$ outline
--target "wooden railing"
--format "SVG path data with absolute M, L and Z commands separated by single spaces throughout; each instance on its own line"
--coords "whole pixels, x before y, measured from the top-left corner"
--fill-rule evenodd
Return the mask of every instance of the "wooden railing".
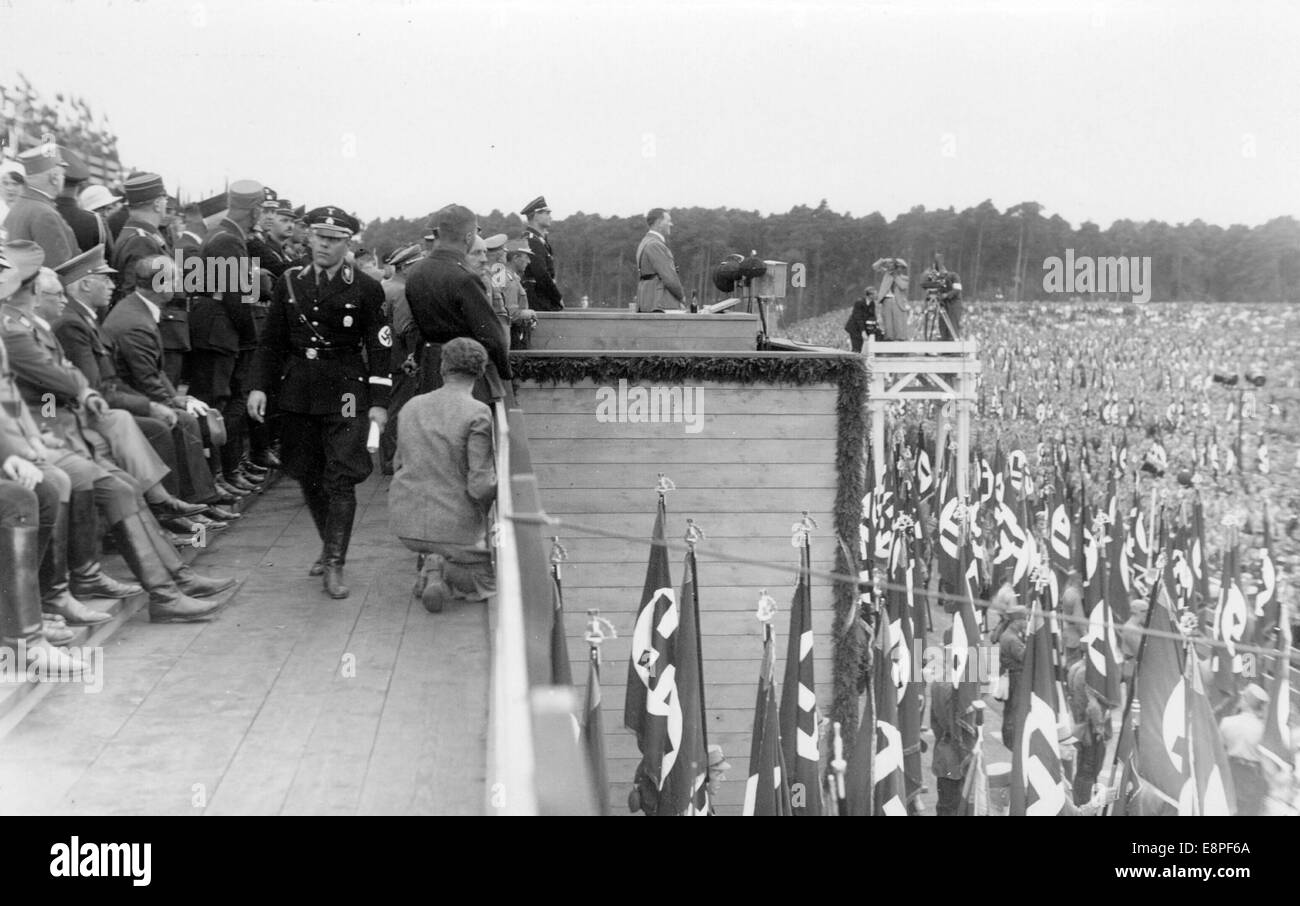
M 575 687 L 552 685 L 550 634 L 555 618 L 550 575 L 542 528 L 536 521 L 542 510 L 521 411 L 498 401 L 494 408 L 498 491 L 492 537 L 496 555 L 497 599 L 492 637 L 491 679 L 486 797 L 488 814 L 524 816 L 597 813 L 590 770 L 578 737 L 581 703 Z

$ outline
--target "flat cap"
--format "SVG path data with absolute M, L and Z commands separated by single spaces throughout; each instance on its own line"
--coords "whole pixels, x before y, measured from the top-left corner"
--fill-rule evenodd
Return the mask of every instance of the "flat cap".
M 505 244 L 507 257 L 518 254 L 533 255 L 531 248 L 526 240 L 513 240 Z
M 487 251 L 492 252 L 500 249 L 507 245 L 508 237 L 505 233 L 499 233 L 490 236 L 484 237 L 484 240 Z
M 94 211 L 124 199 L 115 195 L 106 187 L 101 185 L 92 185 L 83 190 L 79 196 L 79 205 L 83 210 Z
M 537 212 L 544 211 L 550 211 L 544 196 L 538 196 L 523 207 L 520 212 L 523 216 L 527 217 Z
M 58 145 L 52 142 L 46 142 L 20 154 L 18 160 L 23 165 L 28 176 L 37 175 L 52 169 L 57 166 L 67 166 L 62 150 Z
M 104 255 L 104 244 L 98 244 L 92 248 L 66 261 L 54 269 L 60 280 L 65 287 L 91 274 L 101 274 L 110 275 L 118 272 L 107 265 Z
M 360 225 L 356 218 L 341 208 L 333 206 L 323 206 L 312 210 L 306 214 L 305 219 L 306 225 L 314 231 L 327 235 L 350 237 L 360 232 Z
M 249 210 L 261 204 L 265 195 L 265 188 L 258 182 L 254 180 L 239 180 L 230 185 L 228 191 L 228 202 L 231 209 Z
M 127 203 L 132 206 L 146 203 L 160 197 L 165 197 L 167 193 L 161 176 L 154 173 L 134 173 L 124 182 L 124 191 Z

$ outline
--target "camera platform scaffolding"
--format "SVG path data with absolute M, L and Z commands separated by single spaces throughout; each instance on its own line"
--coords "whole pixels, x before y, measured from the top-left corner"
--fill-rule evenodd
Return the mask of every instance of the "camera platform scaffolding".
M 872 454 L 875 483 L 883 481 L 885 468 L 886 426 L 889 407 L 899 402 L 943 401 L 946 413 L 951 413 L 956 428 L 958 497 L 969 500 L 970 426 L 971 413 L 977 399 L 976 381 L 981 369 L 975 340 L 884 342 L 869 337 L 864 347 L 870 381 L 870 391 L 867 406 L 870 414 Z

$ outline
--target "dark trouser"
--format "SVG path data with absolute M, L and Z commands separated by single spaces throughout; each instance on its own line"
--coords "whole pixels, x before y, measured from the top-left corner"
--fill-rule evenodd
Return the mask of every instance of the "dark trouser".
M 948 324 L 943 318 L 939 318 L 939 326 L 940 340 L 949 341 L 960 338 L 963 309 L 963 303 L 959 300 L 947 303 L 942 303 L 942 309 L 947 315 L 953 330 L 948 330 Z
M 936 805 L 936 816 L 955 816 L 959 815 L 962 799 L 962 791 L 964 782 L 962 778 L 954 779 L 940 777 L 936 778 L 938 799 Z
M 169 349 L 165 348 L 163 352 L 163 371 L 174 386 L 178 386 L 182 383 L 185 376 L 185 371 L 184 367 L 187 353 L 180 349 Z
M 365 480 L 372 470 L 371 456 L 365 446 L 369 429 L 369 420 L 366 415 L 316 414 L 281 412 L 278 417 L 282 443 L 282 460 L 286 472 L 300 483 L 305 498 L 323 543 L 326 563 L 335 559 L 340 566 L 345 560 L 356 509 L 355 485 Z
M 189 392 L 223 415 L 227 435 L 226 443 L 220 448 L 220 459 L 213 463 L 214 468 L 218 466 L 228 474 L 236 471 L 243 452 L 243 428 L 246 417 L 242 404 L 237 407 L 231 393 L 238 359 L 238 353 L 205 349 L 193 349 L 189 355 L 187 363 L 190 376 Z
M 209 502 L 217 493 L 205 448 L 202 431 L 197 418 L 186 411 L 179 410 L 176 425 L 170 430 L 176 453 L 176 470 L 180 490 L 179 497 L 190 502 Z
M 38 558 L 42 556 L 55 535 L 58 521 L 63 515 L 63 505 L 68 503 L 71 497 L 71 482 L 65 473 L 53 465 L 39 464 L 44 479 L 31 491 L 17 494 L 10 489 L 24 490 L 19 485 L 6 479 L 0 479 L 0 489 L 8 493 L 7 504 L 0 505 L 0 526 L 12 527 L 30 525 L 38 528 Z M 36 510 L 30 514 L 25 510 L 29 500 L 34 500 Z
M 255 349 L 244 349 L 238 354 L 230 379 L 230 395 L 221 410 L 226 423 L 229 441 L 222 451 L 223 469 L 228 473 L 237 469 L 247 453 L 251 437 L 250 421 L 247 416 L 248 385 Z
M 1075 805 L 1083 805 L 1090 801 L 1093 787 L 1103 766 L 1106 744 L 1103 739 L 1090 743 L 1076 742 L 1076 765 L 1073 786 L 1073 796 Z
M 1237 816 L 1257 816 L 1263 813 L 1264 801 L 1268 793 L 1268 784 L 1259 762 L 1230 757 L 1229 761 L 1237 802 Z
M 1014 750 L 1015 722 L 1015 714 L 1017 690 L 1020 682 L 1021 671 L 1008 671 L 1009 683 L 1008 697 L 1003 706 L 1002 716 L 1001 737 L 1004 744 L 1008 749 Z

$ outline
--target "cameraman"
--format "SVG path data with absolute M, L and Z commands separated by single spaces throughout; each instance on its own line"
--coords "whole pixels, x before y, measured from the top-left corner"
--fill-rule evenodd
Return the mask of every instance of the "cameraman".
M 935 264 L 928 270 L 922 283 L 922 287 L 927 290 L 927 296 L 937 301 L 946 317 L 939 319 L 940 340 L 945 341 L 957 340 L 960 336 L 963 307 L 961 301 L 961 284 L 957 273 L 945 269 L 939 256 L 935 255 Z
M 883 340 L 883 336 L 879 330 L 876 313 L 876 290 L 872 287 L 867 287 L 863 296 L 854 302 L 850 315 L 844 326 L 845 331 L 849 334 L 852 352 L 861 353 L 864 343 L 864 334 Z

